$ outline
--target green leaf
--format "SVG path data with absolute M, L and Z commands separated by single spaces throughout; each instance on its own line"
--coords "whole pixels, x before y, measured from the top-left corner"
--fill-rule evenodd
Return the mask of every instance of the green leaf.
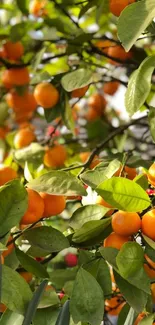
M 71 173 L 63 171 L 52 171 L 43 175 L 27 184 L 28 187 L 33 189 L 39 192 L 45 192 L 49 194 L 58 195 L 64 195 L 68 196 L 81 195 L 83 196 L 86 195 L 86 191 L 83 186 L 81 182 L 74 176 Z
M 96 190 L 98 194 L 102 196 L 105 200 L 107 202 L 117 209 L 130 212 L 135 212 L 142 211 L 148 207 L 149 205 L 150 207 L 150 201 L 149 197 L 145 191 L 143 190 L 141 186 L 130 180 L 122 177 L 113 177 L 110 179 L 105 181 L 98 186 Z
M 144 239 L 147 245 L 148 243 L 149 247 L 151 247 L 154 251 L 155 249 L 155 241 L 154 241 L 150 238 L 143 234 L 142 235 L 142 236 Z M 153 253 L 153 255 L 154 255 L 154 254 Z M 154 256 L 154 258 L 155 258 L 155 257 Z
M 18 268 L 19 264 L 19 260 L 18 260 L 16 255 L 15 252 L 15 248 L 9 255 L 5 257 L 5 265 L 9 267 L 14 270 L 16 270 Z
M 138 2 L 137 2 L 130 5 L 125 8 L 120 16 L 118 20 L 118 36 L 122 44 L 126 51 L 130 50 L 131 48 L 134 44 L 137 39 L 143 32 L 151 22 L 153 19 L 155 15 L 155 11 L 154 0 L 143 0 Z
M 31 143 L 29 146 L 15 151 L 14 156 L 15 160 L 19 163 L 25 163 L 26 161 L 30 162 L 35 163 L 38 161 L 40 161 L 42 162 L 45 151 L 43 147 L 37 143 Z
M 63 120 L 68 129 L 72 131 L 72 133 L 74 133 L 75 125 L 72 113 L 72 109 L 69 102 L 68 96 L 66 94 L 65 99 L 65 105 L 63 110 L 61 111 L 62 117 Z
M 39 301 L 38 309 L 43 308 L 47 308 L 51 306 L 53 306 L 53 308 L 55 308 L 59 306 L 60 302 L 60 301 L 56 292 L 51 288 L 51 289 L 46 290 L 41 298 L 40 303 Z
M 147 190 L 148 188 L 148 180 L 146 176 L 147 175 L 141 174 L 140 174 L 136 176 L 133 181 L 140 185 L 144 190 Z
M 142 267 L 144 259 L 144 255 L 143 248 L 137 243 L 133 242 L 129 242 L 124 244 L 118 254 L 116 258 L 116 262 L 120 273 L 121 275 L 122 276 L 127 279 L 130 275 L 131 276 Z
M 90 273 L 81 268 L 80 269 L 77 274 L 75 281 L 71 298 L 70 303 L 70 311 L 74 322 L 77 323 L 80 321 L 83 322 L 88 322 L 92 325 L 100 325 L 103 319 L 104 305 L 104 301 L 103 292 L 101 288 L 98 283 Z M 95 295 L 95 300 L 94 297 L 94 293 Z
M 83 15 L 85 15 L 86 12 L 90 9 L 96 6 L 97 5 L 97 1 L 95 0 L 91 0 L 93 1 L 89 1 L 85 6 L 83 6 L 81 10 L 78 18 L 80 19 Z
M 50 279 L 52 283 L 53 284 L 55 285 L 57 289 L 62 289 L 62 288 L 68 280 L 69 281 L 74 280 L 76 276 L 77 272 L 77 268 L 74 268 L 70 269 L 60 269 L 60 270 L 58 269 L 54 271 L 50 272 L 49 270 Z
M 148 114 L 148 118 L 150 130 L 151 135 L 154 142 L 155 142 L 155 109 L 154 107 L 150 107 L 149 113 Z
M 59 102 L 56 106 L 50 109 L 45 109 L 44 111 L 44 115 L 47 122 L 49 123 L 51 122 L 61 115 L 61 106 Z
M 86 222 L 96 220 L 100 220 L 106 214 L 109 209 L 99 205 L 95 205 L 91 204 L 93 205 L 88 205 L 78 208 L 73 214 L 70 220 L 70 226 L 75 229 L 78 229 L 83 226 Z
M 135 315 L 138 316 L 137 314 L 132 307 L 131 307 L 128 313 L 127 312 L 127 316 L 124 322 L 124 323 L 121 324 L 128 325 L 133 325 L 133 323 L 135 319 Z
M 70 304 L 69 300 L 67 300 L 62 307 L 58 316 L 58 318 L 55 325 L 69 325 L 70 323 L 70 315 L 69 304 Z
M 28 230 L 23 233 L 22 237 L 27 240 L 32 245 L 40 248 L 50 253 L 54 252 L 58 252 L 70 246 L 67 238 L 58 230 L 54 228 L 45 226 L 40 226 L 42 227 L 37 227 L 33 229 Z
M 0 232 L 0 236 L 4 235 L 7 232 L 13 227 L 17 225 L 20 221 L 22 217 L 27 209 L 28 203 L 28 199 L 26 190 L 19 180 L 14 180 L 9 182 L 5 185 L 1 187 L 0 188 L 0 203 L 1 201 L 0 210 L 0 225 L 1 223 Z
M 1 299 L 2 303 L 6 305 L 10 310 L 23 315 L 25 312 L 29 302 L 30 301 L 32 297 L 32 293 L 26 281 L 15 271 L 4 265 L 2 267 L 2 295 Z M 8 283 L 8 278 L 9 280 L 9 286 Z
M 85 183 L 93 188 L 94 188 L 104 181 L 112 177 L 116 171 L 120 168 L 121 165 L 120 162 L 116 159 L 112 161 L 107 165 L 100 163 L 95 169 L 91 171 L 87 171 L 82 174 L 81 175 L 80 177 Z
M 22 325 L 31 325 L 32 323 L 33 318 L 35 314 L 37 308 L 42 295 L 48 282 L 46 281 L 48 280 L 44 280 L 39 286 L 35 292 L 34 291 L 33 297 L 29 304 L 25 315 L 24 320 Z
M 20 315 L 7 309 L 0 320 L 0 325 L 22 325 L 24 317 L 23 315 Z
M 90 221 L 86 222 L 81 228 L 77 230 L 73 236 L 72 241 L 76 243 L 83 243 L 88 241 L 89 240 L 94 240 L 92 239 L 98 237 L 99 241 L 101 241 L 101 238 L 99 237 L 100 233 L 101 235 L 105 229 L 109 226 L 111 222 L 111 218 L 106 218 L 102 220 Z
M 125 304 L 121 310 L 118 316 L 118 318 L 117 325 L 133 325 L 133 319 L 134 321 L 133 314 L 135 314 L 134 310 L 131 308 L 130 308 L 128 304 Z M 128 316 L 129 314 L 129 317 L 130 321 L 127 320 Z
M 112 287 L 111 278 L 110 274 L 109 267 L 106 262 L 102 259 L 98 259 L 94 261 L 91 261 L 83 267 L 92 275 L 93 275 L 101 287 L 105 296 L 107 296 L 111 294 L 112 292 Z
M 53 310 L 53 308 L 51 307 L 47 308 L 44 308 L 36 311 L 36 313 L 33 320 L 33 325 L 55 325 L 57 317 L 58 317 L 58 311 L 60 310 L 56 309 L 58 310 Z M 10 325 L 12 324 L 7 324 Z
M 35 73 L 35 72 L 38 68 L 39 63 L 40 64 L 46 49 L 44 46 L 35 56 L 35 57 L 31 65 L 32 69 L 33 69 L 33 73 Z
M 92 72 L 91 70 L 83 69 L 84 68 L 68 73 L 61 79 L 61 83 L 64 89 L 68 92 L 70 92 L 74 90 L 74 89 L 78 89 L 83 87 L 86 86 L 91 83 L 92 79 Z
M 3 125 L 4 122 L 8 116 L 8 107 L 6 103 L 2 102 L 0 104 L 0 125 Z
M 151 314 L 151 315 L 146 316 L 140 321 L 139 325 L 152 325 L 152 321 L 153 322 L 155 318 L 155 314 Z
M 114 276 L 117 284 L 122 294 L 127 302 L 137 313 L 141 313 L 144 309 L 147 303 L 148 295 L 143 291 L 130 284 L 124 279 L 116 272 L 114 270 Z
M 113 268 L 117 270 L 116 259 L 116 258 L 118 254 L 119 250 L 116 249 L 111 247 L 101 247 L 99 250 L 101 254 L 105 259 Z
M 29 0 L 21 0 L 23 1 L 19 0 L 16 0 L 17 5 L 20 10 L 23 14 L 28 15 L 29 13 L 28 7 L 29 3 Z
M 78 260 L 78 264 L 79 266 L 83 266 L 83 264 L 87 264 L 89 262 L 94 260 L 95 258 L 95 257 L 94 253 L 90 252 L 86 250 L 80 249 L 82 250 L 79 250 Z
M 21 40 L 25 35 L 26 31 L 27 33 L 28 27 L 28 23 L 26 22 L 20 22 L 22 23 L 18 23 L 12 26 L 10 30 L 10 37 L 13 43 L 14 42 L 21 41 Z M 19 0 L 18 0 L 18 2 L 22 2 Z
M 49 276 L 43 265 L 42 265 L 32 258 L 20 250 L 16 247 L 16 255 L 21 264 L 24 268 L 24 269 L 33 274 L 37 277 L 42 278 L 48 278 Z
M 129 114 L 131 116 L 141 108 L 148 96 L 150 92 L 151 88 L 151 80 L 152 74 L 154 70 L 155 64 L 155 56 L 150 56 L 145 59 L 141 64 L 138 69 L 134 71 L 130 78 L 128 85 L 128 86 L 125 97 L 125 103 L 127 111 Z

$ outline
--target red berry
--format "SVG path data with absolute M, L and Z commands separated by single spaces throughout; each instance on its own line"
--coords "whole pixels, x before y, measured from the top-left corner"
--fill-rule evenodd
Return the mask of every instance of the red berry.
M 148 195 L 155 195 L 155 190 L 149 189 L 146 190 L 146 191 Z
M 65 294 L 62 292 L 61 291 L 58 295 L 59 299 L 62 300 Z
M 73 267 L 77 265 L 78 261 L 77 255 L 70 253 L 68 253 L 65 257 L 64 259 L 67 266 L 69 267 Z

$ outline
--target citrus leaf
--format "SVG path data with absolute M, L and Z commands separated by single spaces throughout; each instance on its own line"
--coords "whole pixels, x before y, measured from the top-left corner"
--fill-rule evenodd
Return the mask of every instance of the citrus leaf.
M 63 87 L 66 91 L 70 92 L 75 89 L 81 88 L 85 86 L 86 86 L 91 83 L 92 79 L 92 74 L 91 70 L 83 69 L 78 69 L 78 70 L 68 73 L 61 79 L 61 83 Z
M 59 314 L 55 325 L 69 325 L 70 323 L 70 315 L 69 304 L 70 304 L 69 300 L 67 300 L 62 307 Z
M 24 316 L 11 311 L 7 309 L 5 312 L 4 314 L 3 312 L 2 318 L 0 320 L 0 325 L 22 325 L 24 317 Z
M 38 309 L 37 310 L 33 320 L 33 325 L 55 325 L 58 314 L 58 308 L 57 310 L 53 310 L 53 308 L 51 307 L 48 308 Z
M 141 186 L 134 182 L 128 179 L 121 177 L 112 177 L 112 178 L 105 181 L 98 186 L 96 190 L 98 194 L 102 196 L 105 200 L 107 202 L 117 209 L 130 212 L 136 212 L 141 211 L 145 209 L 149 206 L 150 206 L 150 201 L 149 197 L 145 191 L 143 190 Z

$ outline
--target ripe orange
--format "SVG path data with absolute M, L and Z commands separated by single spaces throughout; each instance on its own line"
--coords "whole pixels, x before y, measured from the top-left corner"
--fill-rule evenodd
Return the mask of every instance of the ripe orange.
M 135 168 L 130 168 L 132 167 L 125 166 L 123 169 L 122 173 L 121 174 L 122 177 L 125 177 L 131 180 L 132 180 L 137 176 L 137 172 Z M 117 176 L 119 176 L 122 168 L 120 167 L 115 173 L 114 175 Z
M 31 189 L 27 188 L 28 198 L 28 208 L 23 217 L 22 218 L 20 223 L 25 225 L 35 223 L 33 222 L 39 221 L 39 219 L 43 216 L 44 208 L 44 202 L 41 196 L 35 191 Z
M 28 284 L 29 283 L 30 283 L 33 277 L 33 275 L 29 272 L 25 271 L 21 271 L 19 272 L 20 276 L 22 276 Z
M 84 163 L 85 163 L 89 157 L 91 153 L 89 152 L 81 152 L 80 154 L 80 158 L 83 164 Z M 92 169 L 100 163 L 99 157 L 96 155 L 91 163 L 89 167 L 91 168 L 89 169 Z
M 155 283 L 152 283 L 151 286 L 151 291 L 153 303 L 155 303 Z
M 19 113 L 15 113 L 14 116 L 15 122 L 18 124 L 25 122 L 26 122 L 32 118 L 33 114 L 33 112 L 17 112 Z
M 142 233 L 147 236 L 153 240 L 155 240 L 155 209 L 153 209 L 149 211 L 144 214 L 142 218 Z
M 35 135 L 34 131 L 28 128 L 24 128 L 20 130 L 19 130 L 15 136 L 14 141 L 14 145 L 16 149 L 20 149 L 25 147 L 31 144 L 35 139 L 36 138 Z
M 102 114 L 104 109 L 105 109 L 107 103 L 105 99 L 101 94 L 97 93 L 95 94 L 94 94 L 89 98 L 88 103 L 89 108 L 91 108 L 95 109 L 98 113 L 99 114 L 101 115 Z
M 110 0 L 110 12 L 114 14 L 116 16 L 120 16 L 121 13 L 125 7 L 126 7 L 130 4 L 135 2 L 135 0 Z
M 45 7 L 47 0 L 32 0 L 31 4 L 30 5 L 30 13 L 37 17 L 42 16 L 46 13 L 46 11 L 44 7 Z
M 104 84 L 103 88 L 103 92 L 106 94 L 110 95 L 114 95 L 117 90 L 118 90 L 120 83 L 116 81 L 114 82 L 108 82 Z
M 78 113 L 80 110 L 80 108 L 78 104 L 75 104 L 72 109 L 72 116 L 75 122 L 78 118 Z
M 112 247 L 117 249 L 121 249 L 122 245 L 130 240 L 130 237 L 126 236 L 121 236 L 113 232 L 104 240 L 104 247 Z
M 7 308 L 4 304 L 0 303 L 0 313 L 4 313 Z
M 48 218 L 48 217 L 57 215 L 61 213 L 65 208 L 66 204 L 66 201 L 64 196 L 61 196 L 51 195 L 47 193 L 42 193 L 41 191 L 40 195 L 42 198 L 44 202 L 44 211 L 43 216 Z
M 155 163 L 153 163 L 150 167 L 148 171 L 148 172 L 147 176 L 149 181 L 151 184 L 151 185 L 155 187 Z
M 5 48 L 0 48 L 0 58 L 5 59 L 6 57 L 6 53 L 4 49 Z M 0 60 L 0 66 L 3 65 L 3 64 Z
M 8 166 L 1 166 L 0 169 L 0 186 L 1 186 L 10 181 L 18 177 L 17 172 L 12 168 Z
M 34 96 L 38 105 L 42 106 L 45 109 L 49 109 L 53 107 L 58 103 L 59 99 L 59 93 L 57 89 L 51 84 L 47 82 L 45 82 L 38 84 L 35 88 L 34 92 Z
M 9 132 L 9 128 L 7 127 L 0 127 L 0 139 L 5 139 L 7 133 Z
M 140 217 L 137 213 L 131 212 L 127 212 L 119 210 L 119 211 L 112 215 L 112 225 L 113 231 L 119 235 L 126 236 L 128 236 L 133 235 L 133 234 L 138 232 L 141 227 L 141 221 Z
M 11 243 L 7 248 L 7 250 L 2 253 L 2 256 L 5 257 L 12 253 L 12 252 L 14 248 L 14 243 Z M 8 241 L 8 242 L 12 241 L 13 238 L 10 234 Z
M 125 51 L 123 47 L 119 45 L 116 45 L 116 46 L 109 48 L 108 53 L 109 56 L 113 58 L 113 59 L 109 59 L 109 63 L 113 65 L 118 65 L 121 63 L 117 63 L 114 59 L 118 60 L 116 59 L 118 59 L 122 61 L 123 62 L 124 62 L 132 58 L 133 56 L 133 55 L 132 51 L 126 52 Z
M 121 294 L 116 295 L 118 296 L 113 297 L 110 299 L 106 299 L 105 302 L 105 309 L 108 314 L 112 316 L 117 316 L 119 314 L 125 303 L 124 301 L 123 303 L 123 299 Z
M 72 91 L 71 96 L 73 98 L 79 98 L 84 96 L 87 91 L 89 87 L 87 86 L 83 87 L 78 89 L 76 89 Z
M 14 43 L 10 41 L 7 41 L 3 46 L 4 50 L 6 54 L 7 59 L 12 60 L 17 60 L 21 58 L 24 53 L 24 48 L 21 42 L 18 42 L 20 41 Z
M 109 40 L 100 40 L 96 42 L 95 46 L 103 52 L 103 53 L 108 54 L 108 52 L 109 48 L 115 45 L 115 43 Z
M 101 118 L 101 117 L 103 113 L 104 112 L 100 112 L 100 113 L 96 110 L 93 108 L 89 108 L 85 116 L 86 120 L 89 122 L 94 121 L 100 118 Z
M 44 162 L 45 166 L 54 168 L 63 166 L 65 161 L 67 158 L 67 152 L 64 146 L 58 144 L 53 147 L 48 149 L 45 154 L 44 157 Z
M 108 208 L 112 209 L 110 210 L 105 214 L 108 216 L 110 216 L 113 212 L 114 210 L 112 206 L 104 200 L 101 196 L 97 196 L 96 203 L 97 204 L 101 205 L 107 208 Z
M 35 99 L 33 94 L 27 91 L 25 91 L 23 95 L 19 95 L 15 90 L 13 90 L 7 94 L 6 97 L 6 101 L 9 107 L 12 108 L 15 113 L 27 112 L 31 112 L 37 109 L 37 103 Z
M 7 88 L 11 88 L 17 86 L 23 86 L 28 84 L 30 80 L 29 73 L 28 69 L 25 67 L 23 68 L 13 68 L 6 70 L 4 70 L 2 76 L 1 81 L 2 79 L 2 84 Z

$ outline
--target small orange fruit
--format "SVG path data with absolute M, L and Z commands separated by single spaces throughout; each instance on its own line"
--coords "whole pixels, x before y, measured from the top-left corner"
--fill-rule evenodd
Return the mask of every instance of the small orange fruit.
M 23 217 L 22 218 L 20 223 L 25 225 L 34 223 L 35 222 L 40 220 L 43 215 L 44 209 L 44 202 L 41 196 L 35 191 L 31 189 L 27 188 L 28 198 L 28 208 Z
M 103 92 L 106 94 L 110 95 L 114 95 L 118 89 L 120 84 L 120 83 L 116 81 L 114 82 L 108 82 L 104 84 L 103 88 Z
M 101 117 L 103 113 L 104 112 L 98 112 L 100 111 L 96 110 L 95 109 L 90 107 L 87 112 L 85 116 L 86 120 L 89 122 L 94 121 L 101 118 Z
M 144 214 L 142 218 L 142 233 L 147 236 L 153 240 L 155 240 L 155 209 L 153 209 L 149 211 Z
M 115 172 L 114 176 L 120 176 L 120 171 L 121 173 L 121 175 L 123 177 L 125 177 L 131 180 L 132 180 L 137 176 L 137 172 L 135 168 L 131 168 L 131 167 L 126 166 L 124 167 L 122 173 L 121 170 L 122 170 L 122 167 L 121 167 Z
M 151 286 L 151 291 L 153 303 L 155 303 L 155 283 L 152 283 Z
M 1 166 L 0 169 L 0 186 L 1 186 L 10 181 L 18 177 L 17 173 L 12 167 L 6 166 Z
M 113 231 L 119 235 L 126 236 L 130 236 L 139 231 L 141 227 L 141 221 L 140 217 L 137 213 L 133 212 L 128 212 L 119 210 L 119 211 L 113 214 L 112 219 L 112 225 Z
M 108 54 L 112 59 L 109 60 L 109 63 L 113 65 L 118 65 L 121 63 L 117 63 L 117 59 L 118 59 L 123 62 L 127 61 L 128 60 L 132 59 L 133 55 L 132 51 L 126 52 L 125 51 L 123 47 L 119 45 L 116 45 L 116 46 L 109 48 L 108 53 Z M 116 58 L 116 62 L 115 60 Z
M 9 132 L 9 128 L 7 127 L 0 127 L 0 139 L 5 139 L 7 133 Z
M 20 149 L 25 147 L 31 144 L 35 139 L 36 138 L 35 135 L 34 131 L 28 128 L 24 128 L 24 129 L 19 130 L 15 136 L 14 141 L 14 145 L 16 149 Z
M 30 5 L 30 13 L 35 16 L 37 17 L 41 16 L 40 17 L 44 15 L 46 13 L 45 6 L 47 2 L 47 0 L 32 0 L 31 4 Z
M 34 96 L 37 103 L 37 104 L 41 106 L 45 109 L 49 109 L 53 107 L 58 103 L 59 99 L 59 93 L 57 89 L 50 83 L 46 82 L 45 82 L 38 84 L 35 88 L 34 92 Z
M 28 284 L 29 283 L 32 281 L 33 275 L 29 272 L 25 271 L 21 271 L 19 272 L 20 276 L 22 276 Z
M 17 86 L 23 86 L 28 84 L 30 80 L 29 73 L 28 69 L 25 67 L 23 68 L 11 68 L 7 70 L 4 70 L 2 76 L 1 81 L 2 79 L 2 84 L 7 88 L 11 88 Z
M 124 301 L 123 303 L 123 299 L 121 294 L 116 295 L 118 296 L 113 297 L 110 299 L 106 299 L 105 302 L 105 309 L 108 314 L 112 316 L 117 316 L 119 314 L 125 303 Z
M 13 90 L 7 94 L 6 97 L 6 101 L 9 107 L 12 108 L 15 113 L 19 113 L 23 112 L 24 113 L 31 112 L 35 111 L 37 107 L 37 103 L 35 99 L 33 94 L 27 91 L 24 92 L 24 94 L 20 95 L 14 90 Z
M 96 203 L 97 204 L 101 205 L 107 208 L 111 208 L 110 209 L 106 214 L 107 216 L 111 216 L 111 214 L 112 214 L 114 210 L 112 206 L 104 200 L 101 196 L 97 196 Z
M 5 312 L 7 308 L 4 304 L 0 303 L 0 313 L 4 313 Z
M 44 156 L 44 162 L 45 166 L 54 168 L 63 166 L 65 161 L 67 158 L 67 152 L 64 146 L 58 144 L 51 148 L 47 150 Z
M 155 262 L 154 262 L 150 259 L 148 255 L 145 254 L 144 256 L 148 264 L 144 263 L 144 268 L 147 274 L 150 279 L 155 279 Z
M 4 258 L 10 254 L 11 254 L 14 248 L 14 243 L 11 243 L 11 245 L 10 243 L 8 247 L 7 245 L 7 250 L 5 250 L 2 254 L 2 255 Z M 8 241 L 8 242 L 12 241 L 13 238 L 10 234 Z
M 96 110 L 96 112 L 97 110 L 99 114 L 103 114 L 102 113 L 105 108 L 107 103 L 105 99 L 101 94 L 97 93 L 95 94 L 94 94 L 89 98 L 88 103 L 89 108 L 92 108 Z
M 122 245 L 130 240 L 130 237 L 126 236 L 121 236 L 113 232 L 113 233 L 110 234 L 104 241 L 104 247 L 112 247 L 118 249 L 118 250 L 121 249 Z
M 7 41 L 4 45 L 3 43 L 3 47 L 6 54 L 6 57 L 10 60 L 17 60 L 21 58 L 24 53 L 24 48 L 21 42 L 20 41 L 16 42 Z
M 73 98 L 79 98 L 84 96 L 87 91 L 89 87 L 87 86 L 83 87 L 78 89 L 76 89 L 72 91 L 71 96 Z
M 15 122 L 18 124 L 29 121 L 29 119 L 30 121 L 33 115 L 33 112 L 21 112 L 23 111 L 16 113 L 14 115 Z
M 99 50 L 106 54 L 108 54 L 108 52 L 109 48 L 115 45 L 115 43 L 109 40 L 100 40 L 96 42 L 95 45 Z
M 120 16 L 121 12 L 130 4 L 135 2 L 135 0 L 110 0 L 110 12 L 116 16 Z
M 80 158 L 83 164 L 84 163 L 85 163 L 89 157 L 91 153 L 89 152 L 81 152 L 80 154 Z M 96 155 L 91 163 L 89 167 L 91 168 L 89 169 L 92 169 L 97 166 L 100 162 L 99 157 Z
M 64 196 L 61 196 L 51 195 L 47 193 L 42 193 L 41 191 L 40 195 L 42 198 L 44 202 L 44 211 L 43 216 L 48 218 L 48 217 L 57 215 L 61 213 L 65 208 L 66 204 L 66 201 Z

